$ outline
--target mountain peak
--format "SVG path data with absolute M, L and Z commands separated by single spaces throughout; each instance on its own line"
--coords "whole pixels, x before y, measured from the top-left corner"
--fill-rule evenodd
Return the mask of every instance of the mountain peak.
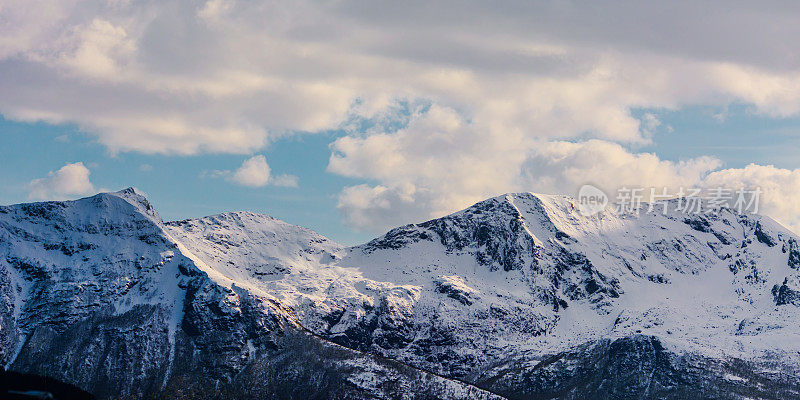
M 138 211 L 152 219 L 158 222 L 162 222 L 161 218 L 155 209 L 147 199 L 144 193 L 134 187 L 129 187 L 116 192 L 101 193 L 96 196 L 112 196 L 120 198 L 137 208 Z
M 115 193 L 124 194 L 141 194 L 136 188 L 131 186 L 132 187 L 128 187 L 117 192 Z

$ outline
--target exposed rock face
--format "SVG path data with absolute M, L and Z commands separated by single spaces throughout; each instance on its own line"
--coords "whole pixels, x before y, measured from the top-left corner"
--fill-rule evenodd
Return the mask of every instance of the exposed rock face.
M 513 203 L 501 198 L 493 198 L 477 204 L 457 214 L 415 225 L 409 225 L 392 230 L 385 235 L 368 243 L 362 247 L 363 251 L 369 253 L 379 250 L 393 249 L 398 250 L 422 240 L 441 243 L 448 252 L 468 251 L 473 249 L 476 261 L 492 270 L 500 269 L 505 271 L 518 270 L 529 264 L 536 250 L 536 246 L 533 237 L 526 232 L 525 223 L 519 211 Z
M 800 306 L 800 281 L 797 276 L 793 276 L 791 282 L 788 277 L 784 280 L 782 284 L 773 286 L 772 292 L 775 303 L 776 306 L 791 305 Z
M 796 398 L 800 393 L 800 387 L 795 379 L 791 378 L 792 371 L 783 371 L 777 374 L 770 372 L 768 366 L 733 358 L 721 360 L 694 355 L 679 355 L 666 350 L 658 338 L 650 336 L 635 335 L 630 337 L 613 340 L 606 339 L 585 344 L 564 352 L 540 357 L 540 361 L 531 367 L 525 365 L 525 359 L 506 362 L 487 371 L 484 377 L 478 378 L 479 386 L 484 386 L 510 399 L 582 399 L 586 398 L 641 399 L 646 398 L 683 400 L 700 399 L 776 399 Z
M 800 363 L 800 281 L 798 237 L 767 218 L 722 211 L 687 215 L 674 212 L 627 215 L 605 212 L 589 217 L 580 214 L 573 199 L 524 193 L 499 196 L 440 219 L 398 228 L 366 244 L 347 249 L 307 229 L 253 213 L 229 213 L 198 219 L 164 223 L 146 200 L 132 189 L 70 202 L 49 202 L 0 207 L 0 360 L 12 370 L 50 376 L 88 390 L 99 398 L 431 398 L 502 398 L 516 399 L 643 398 L 799 398 L 797 367 Z

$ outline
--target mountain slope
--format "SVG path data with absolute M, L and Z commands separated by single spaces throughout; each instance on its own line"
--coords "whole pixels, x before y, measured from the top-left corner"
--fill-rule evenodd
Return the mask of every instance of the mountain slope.
M 70 202 L 33 203 L 0 208 L 0 359 L 10 370 L 52 377 L 76 385 L 101 398 L 150 398 L 156 396 L 175 398 L 420 398 L 430 396 L 445 398 L 491 398 L 487 392 L 395 363 L 334 345 L 306 332 L 297 322 L 293 311 L 267 292 L 250 285 L 243 272 L 233 280 L 221 278 L 226 271 L 213 269 L 176 240 L 143 196 L 130 189 Z M 333 250 L 337 247 L 318 238 L 321 249 L 279 232 L 285 253 L 269 250 L 281 266 L 288 254 Z
M 398 228 L 365 245 L 350 250 L 339 264 L 359 269 L 365 277 L 418 287 L 420 292 L 410 317 L 401 323 L 412 327 L 395 348 L 367 339 L 364 348 L 451 376 L 470 377 L 484 373 L 481 369 L 516 353 L 534 354 L 533 359 L 570 350 L 585 343 L 644 334 L 657 337 L 671 353 L 689 352 L 713 359 L 771 360 L 795 368 L 800 348 L 795 322 L 800 315 L 794 303 L 798 280 L 797 237 L 767 217 L 734 214 L 728 210 L 692 215 L 656 212 L 635 216 L 604 212 L 588 218 L 580 214 L 573 198 L 522 193 L 496 197 L 444 218 Z M 431 345 L 431 332 L 435 332 L 436 345 Z
M 477 386 L 512 399 L 589 398 L 799 398 L 800 332 L 795 322 L 800 316 L 800 238 L 766 217 L 736 214 L 726 209 L 686 215 L 675 211 L 622 215 L 609 210 L 586 218 L 572 198 L 521 193 L 495 197 L 443 218 L 398 228 L 364 245 L 346 248 L 306 229 L 253 213 L 231 213 L 164 224 L 146 200 L 132 190 L 74 201 L 0 207 L 0 333 L 2 361 L 13 370 L 50 376 L 75 384 L 101 397 L 165 395 L 190 398 L 491 398 Z
M 732 399 L 747 392 L 747 381 L 733 379 L 746 372 L 761 379 L 766 394 L 777 386 L 793 392 L 797 381 L 772 372 L 776 366 L 793 371 L 798 364 L 798 329 L 790 322 L 798 317 L 798 238 L 767 217 L 734 214 L 729 210 L 691 214 L 651 212 L 640 215 L 620 215 L 608 211 L 588 218 L 581 215 L 573 198 L 519 193 L 489 199 L 460 212 L 427 222 L 398 228 L 366 244 L 347 249 L 333 248 L 311 268 L 302 261 L 285 262 L 286 273 L 279 278 L 255 278 L 258 285 L 294 309 L 303 325 L 338 344 L 398 360 L 446 376 L 467 380 L 512 397 L 533 390 L 528 380 L 502 379 L 491 374 L 512 370 L 523 377 L 529 369 L 516 370 L 522 364 L 534 371 L 548 371 L 536 366 L 553 356 L 583 354 L 578 348 L 588 348 L 598 355 L 610 347 L 602 343 L 640 343 L 632 338 L 647 335 L 678 365 L 663 367 L 687 378 L 702 365 L 717 365 L 718 371 L 705 371 L 711 377 L 692 381 L 706 388 L 727 387 Z M 250 271 L 256 265 L 245 256 L 263 250 L 259 234 L 246 233 L 253 228 L 241 226 L 234 247 L 204 240 L 202 236 L 229 235 L 230 225 L 203 222 L 201 231 L 172 234 L 194 244 L 193 253 L 215 255 L 205 260 L 219 270 L 225 269 L 222 259 Z M 735 363 L 737 369 L 722 368 Z

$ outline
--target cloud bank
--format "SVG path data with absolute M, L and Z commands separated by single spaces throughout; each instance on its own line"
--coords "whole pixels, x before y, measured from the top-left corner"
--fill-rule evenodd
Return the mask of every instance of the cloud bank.
M 630 150 L 649 142 L 660 121 L 651 116 L 639 119 L 630 114 L 633 108 L 675 109 L 688 105 L 748 104 L 753 112 L 777 118 L 800 114 L 800 23 L 800 5 L 783 2 L 731 5 L 727 2 L 519 2 L 499 4 L 474 1 L 399 2 L 237 1 L 81 1 L 1 0 L 0 9 L 0 114 L 12 120 L 76 124 L 113 151 L 175 154 L 222 153 L 251 154 L 283 136 L 347 128 L 352 120 L 389 119 L 398 101 L 430 105 L 414 111 L 400 130 L 383 127 L 353 131 L 333 143 L 329 172 L 366 180 L 341 191 L 338 205 L 348 223 L 362 229 L 381 230 L 401 220 L 425 218 L 462 207 L 490 195 L 516 190 L 571 193 L 576 182 L 592 181 L 609 186 L 623 180 L 648 185 L 692 184 L 707 179 L 764 179 L 780 199 L 789 192 L 778 188 L 797 172 L 761 166 L 722 171 L 717 160 L 703 157 L 675 163 Z M 271 177 L 266 160 L 249 159 L 232 178 L 243 185 L 292 184 L 292 177 Z M 776 199 L 777 216 L 797 221 L 797 211 Z
M 676 162 L 662 160 L 654 153 L 637 153 L 615 142 L 593 139 L 580 141 L 544 140 L 533 137 L 481 129 L 461 118 L 457 112 L 434 105 L 426 110 L 414 113 L 404 128 L 389 132 L 385 129 L 373 129 L 364 134 L 343 137 L 333 142 L 328 171 L 341 175 L 380 182 L 372 185 L 363 184 L 346 187 L 339 196 L 338 207 L 348 224 L 363 231 L 376 232 L 411 221 L 421 221 L 453 212 L 493 195 L 518 191 L 574 195 L 583 184 L 594 184 L 612 196 L 622 186 L 667 188 L 669 193 L 677 193 L 680 187 L 762 187 L 761 210 L 791 228 L 800 231 L 800 207 L 796 197 L 800 190 L 800 171 L 753 164 L 741 169 L 722 169 L 722 163 L 714 157 L 698 157 Z
M 678 107 L 685 104 L 742 102 L 754 105 L 758 112 L 779 116 L 794 115 L 800 110 L 800 82 L 797 36 L 800 32 L 795 19 L 800 13 L 796 5 L 777 3 L 772 6 L 698 4 L 560 3 L 535 2 L 497 5 L 480 2 L 428 2 L 399 6 L 391 2 L 263 2 L 212 0 L 202 3 L 176 0 L 132 2 L 4 0 L 0 44 L 0 112 L 8 118 L 27 121 L 74 122 L 113 150 L 190 154 L 206 152 L 249 153 L 290 132 L 314 132 L 337 128 L 352 114 L 371 115 L 398 99 L 425 99 L 457 111 L 479 129 L 545 138 L 567 139 L 586 134 L 603 139 L 631 143 L 648 141 L 647 129 L 629 113 L 630 107 Z

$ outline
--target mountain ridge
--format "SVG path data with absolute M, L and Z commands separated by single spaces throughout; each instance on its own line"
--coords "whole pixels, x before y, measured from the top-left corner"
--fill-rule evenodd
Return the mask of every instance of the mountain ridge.
M 311 363 L 342 380 L 331 383 L 331 393 L 357 393 L 364 398 L 398 395 L 385 381 L 455 397 L 485 389 L 512 399 L 523 393 L 551 393 L 544 398 L 585 398 L 588 390 L 619 394 L 628 385 L 632 394 L 652 396 L 651 384 L 661 385 L 660 395 L 677 396 L 676 379 L 686 379 L 696 385 L 726 389 L 726 399 L 769 394 L 727 376 L 746 375 L 790 398 L 797 393 L 795 380 L 762 371 L 769 362 L 794 371 L 800 363 L 792 345 L 798 330 L 786 322 L 796 318 L 800 294 L 798 237 L 767 217 L 740 215 L 725 209 L 715 213 L 621 215 L 608 211 L 584 217 L 571 197 L 513 193 L 491 198 L 444 217 L 396 228 L 365 244 L 346 248 L 314 232 L 261 214 L 237 212 L 165 223 L 143 195 L 131 188 L 71 202 L 43 202 L 0 207 L 0 283 L 0 316 L 3 363 L 17 369 L 56 377 L 89 389 L 103 399 L 126 393 L 113 385 L 101 385 L 98 378 L 121 383 L 134 374 L 149 382 L 133 397 L 176 390 L 176 380 L 194 379 L 198 388 L 224 381 L 229 391 L 243 394 L 244 382 L 276 365 L 288 349 L 308 348 L 341 354 L 325 364 Z M 123 372 L 41 369 L 42 364 L 67 365 L 83 358 L 91 365 L 102 362 L 121 363 Z M 552 356 L 581 368 L 580 382 L 568 380 L 550 368 Z M 642 362 L 668 372 L 646 385 L 633 385 L 646 379 L 627 369 Z M 601 365 L 585 363 L 599 356 L 617 368 L 604 382 L 588 379 Z M 70 354 L 51 349 L 55 341 L 75 343 Z M 129 341 L 136 346 L 127 348 L 89 332 Z M 291 364 L 298 374 L 314 374 L 314 368 Z M 106 348 L 100 359 L 88 357 L 89 348 Z M 430 386 L 419 382 L 420 371 L 431 371 Z M 709 376 L 702 379 L 693 371 L 706 364 Z M 661 348 L 658 359 L 638 353 Z M 151 354 L 135 364 L 133 354 Z M 629 376 L 632 381 L 610 379 L 612 375 Z M 324 341 L 344 346 L 334 352 Z M 402 363 L 421 370 L 403 372 Z M 146 334 L 140 340 L 124 332 Z
M 423 387 L 446 398 L 463 398 L 468 394 L 483 398 L 489 394 L 442 378 L 427 379 L 423 372 L 407 371 L 404 366 L 335 348 L 302 333 L 289 310 L 266 294 L 249 292 L 233 284 L 221 287 L 208 275 L 202 261 L 173 239 L 157 214 L 143 197 L 130 189 L 112 194 L 103 194 L 71 202 L 47 202 L 5 207 L 0 210 L 0 238 L 2 294 L 0 298 L 4 363 L 14 370 L 33 372 L 75 384 L 102 398 L 163 396 L 201 399 L 209 389 L 224 398 L 240 398 L 242 394 L 278 396 L 281 392 L 304 392 L 336 397 L 372 398 L 371 393 L 390 395 L 411 385 Z M 269 379 L 255 378 L 276 367 L 297 371 L 297 375 L 268 375 Z M 296 352 L 309 351 L 320 355 L 314 361 Z M 312 378 L 316 373 L 330 376 L 303 382 L 303 377 Z M 296 361 L 283 361 L 287 350 Z M 312 370 L 302 363 L 316 366 Z

